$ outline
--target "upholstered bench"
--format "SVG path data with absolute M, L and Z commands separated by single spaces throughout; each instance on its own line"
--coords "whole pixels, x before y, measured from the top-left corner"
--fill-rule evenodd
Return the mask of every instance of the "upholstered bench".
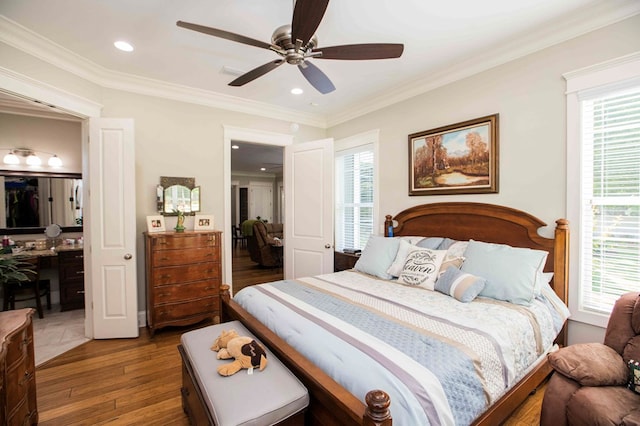
M 264 370 L 255 369 L 253 374 L 248 374 L 248 370 L 242 370 L 231 376 L 225 377 L 218 374 L 217 367 L 233 360 L 217 360 L 217 353 L 209 349 L 223 330 L 235 329 L 240 336 L 249 336 L 255 338 L 239 321 L 232 321 L 187 332 L 181 336 L 181 343 L 178 348 L 182 358 L 182 406 L 193 425 L 237 426 L 242 425 L 304 425 L 304 412 L 309 402 L 308 391 L 299 380 L 266 348 L 268 364 Z

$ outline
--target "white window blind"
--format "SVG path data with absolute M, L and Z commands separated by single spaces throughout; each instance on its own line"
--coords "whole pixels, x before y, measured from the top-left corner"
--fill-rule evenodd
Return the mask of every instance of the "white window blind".
M 374 194 L 374 148 L 372 143 L 336 153 L 336 215 L 335 220 L 336 226 L 335 233 L 337 250 L 342 250 L 346 248 L 363 249 L 369 237 L 373 232 Z
M 580 251 L 580 305 L 582 310 L 598 313 L 608 314 L 617 298 L 625 292 L 640 290 L 640 85 L 622 90 L 599 91 L 580 94 L 581 120 L 581 230 Z

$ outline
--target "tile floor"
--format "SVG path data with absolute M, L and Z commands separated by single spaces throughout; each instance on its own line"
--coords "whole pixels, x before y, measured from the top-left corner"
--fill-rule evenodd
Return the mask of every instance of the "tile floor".
M 43 319 L 38 318 L 37 313 L 33 316 L 34 341 L 35 363 L 37 366 L 89 340 L 84 335 L 84 310 L 76 310 L 61 312 L 59 306 L 53 305 L 51 310 L 45 310 Z

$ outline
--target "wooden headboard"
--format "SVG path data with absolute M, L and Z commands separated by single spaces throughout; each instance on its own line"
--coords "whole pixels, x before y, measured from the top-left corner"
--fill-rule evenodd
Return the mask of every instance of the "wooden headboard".
M 567 219 L 557 219 L 554 238 L 543 237 L 538 232 L 540 228 L 547 225 L 543 221 L 523 211 L 499 205 L 467 202 L 444 202 L 414 206 L 399 213 L 394 217 L 387 215 L 385 222 L 385 235 L 388 236 L 388 228 L 393 227 L 393 236 L 423 236 L 446 237 L 456 240 L 474 240 L 549 251 L 544 271 L 555 272 L 552 285 L 557 295 L 566 303 L 568 302 L 568 267 L 569 245 L 569 228 Z M 563 333 L 559 340 L 565 341 Z

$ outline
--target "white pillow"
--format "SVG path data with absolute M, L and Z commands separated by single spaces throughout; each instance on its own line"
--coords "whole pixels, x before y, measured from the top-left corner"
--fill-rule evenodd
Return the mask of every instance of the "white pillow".
M 417 247 L 406 240 L 400 239 L 398 248 L 397 253 L 394 260 L 387 270 L 386 273 L 395 278 L 399 276 L 403 268 L 408 254 L 411 249 Z
M 409 285 L 416 286 L 430 290 L 434 290 L 434 286 L 442 263 L 447 250 L 435 250 L 411 246 L 409 249 L 403 268 L 398 277 L 398 282 Z

